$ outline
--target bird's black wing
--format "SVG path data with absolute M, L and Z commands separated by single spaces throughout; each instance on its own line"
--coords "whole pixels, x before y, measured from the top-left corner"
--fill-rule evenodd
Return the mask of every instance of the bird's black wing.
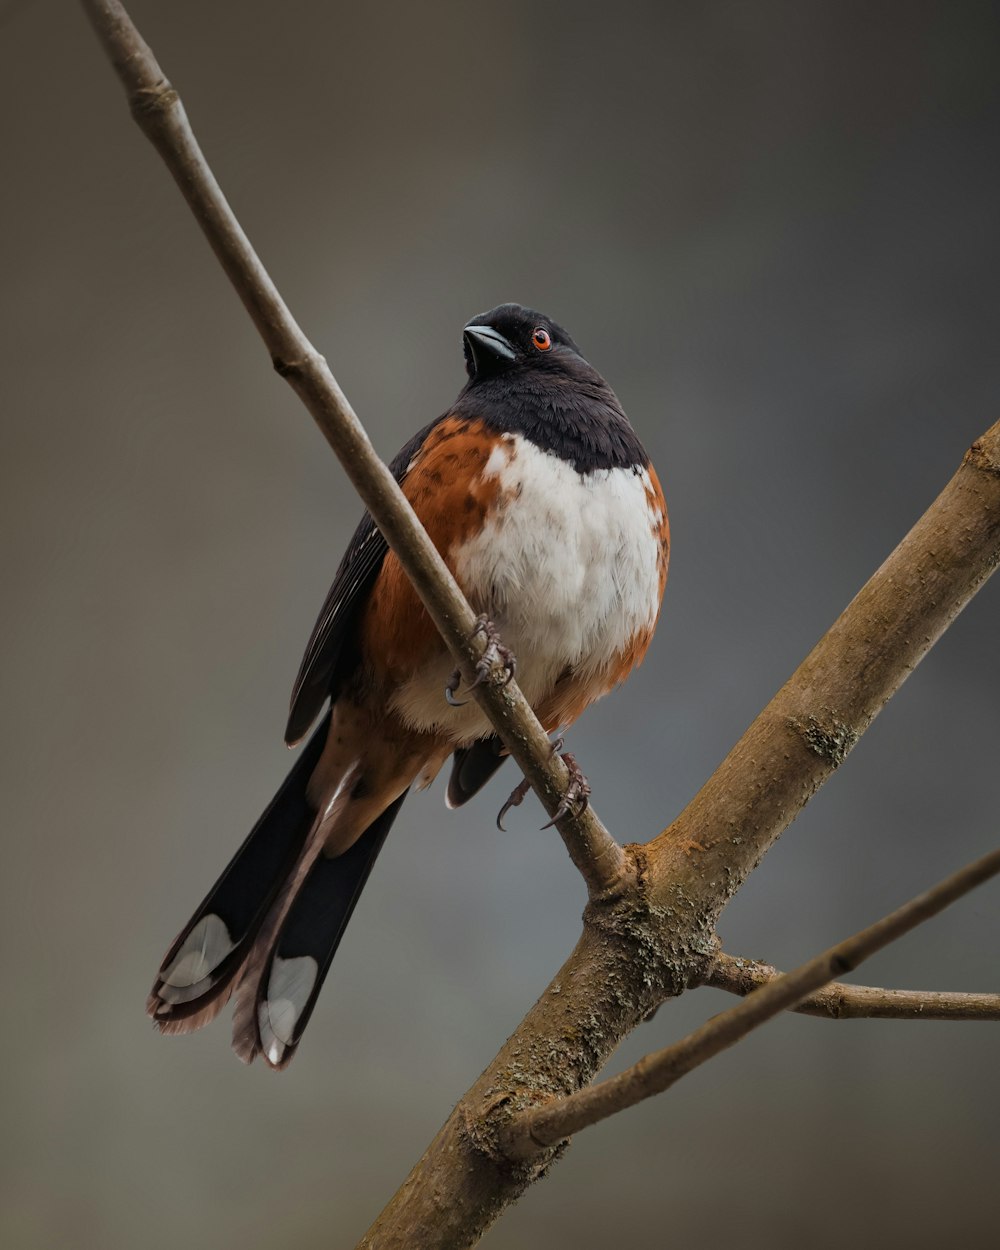
M 366 511 L 336 573 L 309 640 L 293 687 L 285 739 L 289 745 L 296 745 L 309 730 L 328 698 L 334 696 L 358 659 L 351 646 L 345 654 L 344 645 L 352 641 L 353 627 L 378 575 L 388 549 L 387 543 Z M 401 449 L 389 466 L 397 482 L 402 483 L 411 462 L 430 432 L 443 416 L 425 427 Z
M 449 808 L 456 808 L 462 805 L 482 789 L 507 758 L 501 739 L 495 734 L 476 741 L 466 747 L 457 748 L 454 752 L 452 770 L 446 793 L 446 803 Z

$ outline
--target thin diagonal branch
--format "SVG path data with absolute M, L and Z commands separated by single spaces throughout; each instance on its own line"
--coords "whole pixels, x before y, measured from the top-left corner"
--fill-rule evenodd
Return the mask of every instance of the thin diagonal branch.
M 1000 1021 L 1000 993 L 947 992 L 892 989 L 832 982 L 799 1002 L 792 1010 L 797 1013 L 832 1019 L 884 1019 L 950 1021 Z M 720 953 L 703 984 L 745 997 L 758 989 L 779 979 L 783 973 L 769 964 Z
M 357 492 L 398 558 L 468 681 L 485 644 L 472 637 L 475 614 L 383 461 L 378 457 L 361 424 L 326 363 L 297 324 L 234 215 L 200 149 L 179 98 L 119 0 L 81 0 L 125 88 L 133 116 L 166 163 L 270 352 L 274 366 L 299 395 L 341 462 Z M 480 685 L 472 692 L 552 817 L 569 783 L 568 769 L 551 748 L 545 733 L 516 683 L 501 687 L 499 680 Z M 555 822 L 574 862 L 584 877 L 592 897 L 619 889 L 628 864 L 620 848 L 590 806 Z
M 681 1040 L 639 1061 L 618 1076 L 581 1090 L 555 1102 L 538 1106 L 513 1118 L 504 1144 L 510 1157 L 526 1159 L 557 1144 L 575 1132 L 671 1087 L 676 1081 L 781 1012 L 791 1008 L 842 973 L 853 971 L 861 962 L 933 916 L 983 882 L 1000 873 L 1000 850 L 996 850 L 956 873 L 867 928 L 831 948 L 795 970 L 766 983 L 734 1007 L 713 1018 Z

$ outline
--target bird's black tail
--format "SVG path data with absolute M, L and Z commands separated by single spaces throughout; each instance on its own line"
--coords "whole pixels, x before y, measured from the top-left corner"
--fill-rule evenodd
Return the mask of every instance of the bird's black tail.
M 147 1010 L 162 1033 L 189 1033 L 210 1021 L 225 1005 L 272 902 L 297 861 L 316 816 L 306 797 L 306 786 L 322 752 L 329 724 L 328 715 L 302 752 L 271 803 L 166 954 L 147 1003 Z
M 260 1053 L 271 1068 L 280 1069 L 288 1065 L 301 1039 L 342 936 L 376 858 L 408 792 L 404 791 L 380 814 L 349 849 L 333 859 L 308 846 L 275 900 L 250 954 L 238 986 L 233 1022 L 233 1049 L 248 1064 Z
M 240 987 L 233 1047 L 247 1062 L 262 1050 L 271 1066 L 286 1066 L 297 1045 L 344 930 L 390 826 L 406 795 L 401 795 L 372 824 L 349 850 L 335 859 L 324 858 L 308 836 L 317 824 L 317 813 L 307 797 L 307 787 L 327 741 L 329 715 L 316 730 L 266 811 L 166 954 L 146 1006 L 158 1029 L 170 1034 L 191 1032 L 210 1022 L 222 1010 L 236 987 Z M 298 993 L 288 983 L 290 969 L 299 972 Z M 304 961 L 311 961 L 307 987 L 303 988 Z M 253 1003 L 252 1030 L 246 1019 L 246 1003 Z M 293 1028 L 281 1025 L 288 1022 L 290 1006 L 294 1008 Z M 268 1022 L 274 1016 L 277 1034 Z

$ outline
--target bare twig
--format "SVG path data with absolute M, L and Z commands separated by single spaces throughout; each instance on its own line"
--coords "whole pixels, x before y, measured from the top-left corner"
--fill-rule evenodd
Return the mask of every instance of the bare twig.
M 669 1088 L 679 1079 L 784 1010 L 791 1008 L 840 974 L 851 971 L 861 962 L 936 914 L 981 883 L 1000 872 L 1000 849 L 969 865 L 884 918 L 794 970 L 765 983 L 736 1006 L 716 1016 L 683 1039 L 643 1059 L 619 1075 L 550 1104 L 538 1106 L 514 1118 L 506 1136 L 505 1147 L 513 1158 L 527 1158 L 560 1142 L 573 1133 Z
M 1000 993 L 945 992 L 890 989 L 833 982 L 799 1002 L 792 1010 L 797 1013 L 833 1019 L 887 1019 L 953 1021 L 1000 1021 Z M 720 953 L 703 984 L 742 996 L 747 995 L 783 976 L 779 970 L 765 963 Z
M 166 163 L 269 350 L 275 368 L 300 396 L 341 462 L 366 507 L 394 551 L 468 681 L 485 644 L 472 636 L 476 616 L 388 469 L 375 452 L 363 428 L 326 363 L 296 323 L 232 211 L 198 145 L 178 96 L 119 0 L 81 0 L 125 88 L 133 116 Z M 569 773 L 515 682 L 501 687 L 499 681 L 480 684 L 472 691 L 551 816 L 555 814 L 569 781 Z M 565 815 L 555 823 L 592 896 L 617 890 L 628 865 L 621 849 L 589 805 L 583 810 Z

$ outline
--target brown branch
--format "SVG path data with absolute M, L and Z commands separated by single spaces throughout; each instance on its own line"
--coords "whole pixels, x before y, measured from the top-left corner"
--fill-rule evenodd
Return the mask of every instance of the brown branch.
M 133 116 L 166 163 L 271 354 L 273 365 L 299 395 L 341 462 L 357 492 L 397 556 L 468 681 L 485 644 L 472 636 L 476 616 L 382 459 L 378 457 L 361 424 L 324 360 L 300 329 L 234 215 L 200 149 L 179 98 L 119 0 L 81 0 L 125 88 Z M 547 736 L 515 682 L 502 687 L 497 673 L 494 681 L 479 685 L 473 693 L 551 816 L 555 813 L 570 779 L 564 762 L 552 752 Z M 623 851 L 590 807 L 562 817 L 556 825 L 592 897 L 618 889 L 627 866 Z
M 637 1062 L 619 1075 L 552 1103 L 529 1110 L 514 1119 L 504 1139 L 505 1152 L 513 1158 L 528 1158 L 555 1145 L 576 1132 L 669 1088 L 684 1076 L 778 1014 L 801 1003 L 809 994 L 846 972 L 930 918 L 974 888 L 1000 872 L 1000 849 L 969 865 L 869 927 L 834 946 L 797 969 L 767 981 L 736 1006 L 716 1016 L 679 1041 Z
M 1000 994 L 903 990 L 833 982 L 805 998 L 791 1009 L 797 1013 L 833 1019 L 887 1019 L 953 1021 L 1000 1021 Z M 720 953 L 705 980 L 705 985 L 745 997 L 781 977 L 782 973 L 771 965 Z

